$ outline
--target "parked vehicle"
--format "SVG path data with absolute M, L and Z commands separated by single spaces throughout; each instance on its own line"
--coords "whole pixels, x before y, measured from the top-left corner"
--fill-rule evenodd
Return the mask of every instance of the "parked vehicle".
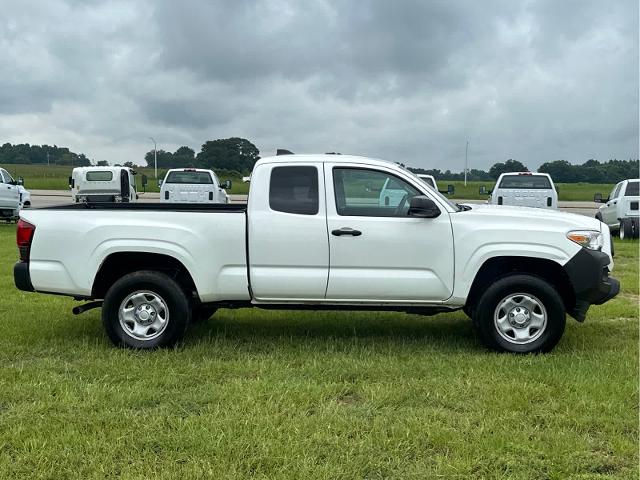
M 19 203 L 20 209 L 25 208 L 30 208 L 31 206 L 31 201 L 30 192 L 25 189 L 23 184 L 18 184 L 19 198 Z
M 20 207 L 20 203 L 19 182 L 15 181 L 8 171 L 0 167 L 0 218 L 7 220 L 15 219 L 18 215 Z
M 160 201 L 170 203 L 229 203 L 229 198 L 225 190 L 231 188 L 231 181 L 220 182 L 216 174 L 211 170 L 188 168 L 181 169 L 172 169 L 168 171 L 163 181 L 161 181 Z
M 488 203 L 494 205 L 520 206 L 542 208 L 547 208 L 558 209 L 558 195 L 557 190 L 550 175 L 543 173 L 521 172 L 501 174 L 494 188 L 490 193 Z
M 69 178 L 69 184 L 71 191 L 72 198 L 74 203 L 80 203 L 125 202 L 123 203 L 135 202 L 139 199 L 136 190 L 135 176 L 136 172 L 132 168 L 126 167 L 77 167 L 72 170 L 72 174 Z
M 68 295 L 93 302 L 74 308 L 75 313 L 102 306 L 102 318 L 107 334 L 115 344 L 135 348 L 151 348 L 175 344 L 183 336 L 192 318 L 206 318 L 219 308 L 390 310 L 429 315 L 463 309 L 471 318 L 485 344 L 495 350 L 521 353 L 549 351 L 559 342 L 565 327 L 565 312 L 582 322 L 590 305 L 603 303 L 617 295 L 620 283 L 609 275 L 613 267 L 609 230 L 597 219 L 559 212 L 517 208 L 455 204 L 395 163 L 344 155 L 291 155 L 262 158 L 254 167 L 248 204 L 80 204 L 22 211 L 16 235 L 21 258 L 14 268 L 15 285 L 21 290 Z M 406 193 L 387 199 L 379 194 L 389 183 Z
M 427 185 L 431 187 L 435 190 L 437 191 L 438 189 L 436 181 L 434 177 L 435 176 L 424 174 L 417 174 L 418 178 L 419 178 L 424 181 Z
M 596 218 L 608 225 L 612 232 L 617 232 L 621 239 L 628 238 L 638 238 L 640 214 L 639 208 L 640 198 L 639 185 L 640 187 L 640 179 L 627 179 L 616 184 L 608 198 L 603 201 L 602 194 L 597 192 L 594 196 L 594 202 L 599 203 L 605 203 L 597 209 Z

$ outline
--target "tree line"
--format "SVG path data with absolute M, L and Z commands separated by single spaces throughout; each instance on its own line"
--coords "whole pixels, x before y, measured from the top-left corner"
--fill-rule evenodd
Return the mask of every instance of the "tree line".
M 4 143 L 0 148 L 0 164 L 30 164 L 84 166 L 90 166 L 92 161 L 83 154 L 78 154 L 71 151 L 66 147 L 62 147 L 46 145 L 37 145 Z
M 536 170 L 541 173 L 548 173 L 557 183 L 616 183 L 628 178 L 637 178 L 639 174 L 640 163 L 638 159 L 620 160 L 615 159 L 604 162 L 591 159 L 580 165 L 574 165 L 565 160 L 558 160 L 544 163 Z M 495 181 L 502 173 L 530 171 L 522 162 L 512 159 L 502 162 L 498 162 L 491 166 L 488 171 L 471 169 L 467 173 L 467 181 Z M 409 167 L 410 172 L 433 175 L 436 179 L 449 180 L 464 180 L 464 172 L 455 173 L 448 170 L 413 168 Z
M 205 141 L 198 153 L 188 146 L 182 146 L 173 151 L 157 150 L 157 165 L 159 169 L 194 167 L 249 174 L 260 155 L 258 148 L 247 139 L 236 137 Z M 538 172 L 550 174 L 555 181 L 561 183 L 616 183 L 627 178 L 638 178 L 640 163 L 638 159 L 620 160 L 615 159 L 603 162 L 594 159 L 590 159 L 580 165 L 574 165 L 565 160 L 558 160 L 544 163 L 538 168 Z M 78 166 L 88 166 L 93 164 L 85 154 L 72 152 L 66 147 L 5 143 L 0 148 L 0 164 L 42 164 Z M 530 171 L 527 166 L 514 158 L 493 164 L 487 171 L 479 169 L 470 169 L 467 173 L 467 179 L 471 181 L 494 181 L 504 172 Z M 464 180 L 464 172 L 454 172 L 448 170 L 416 168 L 408 167 L 415 173 L 429 174 L 440 180 Z M 154 167 L 154 151 L 150 150 L 145 154 L 144 159 L 148 167 Z M 109 162 L 102 160 L 94 164 L 100 166 L 107 166 Z M 126 161 L 123 166 L 136 167 L 132 161 Z
M 187 146 L 180 146 L 174 153 L 163 150 L 156 151 L 158 169 L 192 167 L 231 171 L 248 174 L 260 157 L 258 148 L 247 139 L 235 137 L 230 138 L 206 141 L 201 147 L 201 151 L 196 154 L 193 149 Z M 145 153 L 145 161 L 148 167 L 154 167 L 154 150 Z

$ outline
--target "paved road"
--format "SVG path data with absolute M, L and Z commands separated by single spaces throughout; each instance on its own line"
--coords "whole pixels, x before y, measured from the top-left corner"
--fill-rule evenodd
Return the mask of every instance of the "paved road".
M 52 206 L 66 204 L 70 203 L 71 199 L 70 193 L 65 191 L 47 190 L 31 190 L 32 204 L 34 208 L 39 207 Z M 580 214 L 593 217 L 597 210 L 598 204 L 588 201 L 559 201 L 559 209 L 567 212 Z M 140 194 L 140 202 L 159 202 L 159 193 L 149 193 Z M 246 203 L 247 195 L 230 195 L 231 203 Z M 465 203 L 476 204 L 485 203 L 485 200 L 454 200 L 459 203 Z

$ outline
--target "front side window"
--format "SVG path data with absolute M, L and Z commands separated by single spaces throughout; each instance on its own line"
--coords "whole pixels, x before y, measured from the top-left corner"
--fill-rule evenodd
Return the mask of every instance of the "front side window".
M 288 213 L 308 215 L 315 215 L 319 212 L 318 168 L 311 166 L 283 166 L 281 167 L 274 167 L 271 172 L 269 195 L 269 205 L 272 210 Z
M 86 181 L 111 181 L 113 178 L 113 172 L 109 171 L 91 171 L 86 173 Z
M 421 194 L 417 189 L 403 180 L 391 174 L 380 171 L 354 168 L 333 168 L 333 175 L 334 188 L 337 213 L 344 216 L 407 217 L 410 198 Z
M 175 171 L 169 173 L 165 182 L 165 183 L 170 184 L 212 184 L 213 182 L 211 176 L 208 172 L 186 171 Z
M 640 195 L 640 190 L 639 185 L 640 187 L 640 182 L 638 181 L 629 181 L 627 185 L 625 192 L 626 197 L 627 196 L 636 196 Z
M 618 198 L 619 193 L 622 186 L 622 183 L 619 183 L 614 189 L 611 195 L 610 199 L 613 199 Z
M 549 179 L 545 176 L 523 175 L 508 175 L 503 177 L 498 188 L 503 189 L 552 189 Z

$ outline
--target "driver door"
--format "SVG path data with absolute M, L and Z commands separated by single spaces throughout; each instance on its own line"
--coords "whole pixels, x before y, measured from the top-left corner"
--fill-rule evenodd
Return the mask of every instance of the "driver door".
M 409 181 L 382 167 L 364 167 L 342 163 L 325 164 L 325 183 L 327 191 L 327 223 L 329 234 L 329 278 L 325 300 L 348 303 L 425 303 L 445 300 L 452 295 L 454 265 L 452 229 L 448 212 L 443 210 L 438 217 L 426 219 L 408 216 L 409 199 L 417 195 L 428 195 Z

